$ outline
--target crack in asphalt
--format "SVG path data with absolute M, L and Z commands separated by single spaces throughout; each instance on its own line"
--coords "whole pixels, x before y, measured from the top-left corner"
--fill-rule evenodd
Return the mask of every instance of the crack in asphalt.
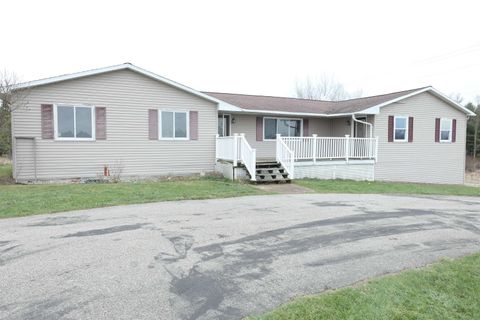
M 375 237 L 382 237 L 445 228 L 445 223 L 432 219 L 424 223 L 415 223 L 403 225 L 389 224 L 380 226 L 367 224 L 379 221 L 392 220 L 408 216 L 429 215 L 435 216 L 435 212 L 423 210 L 400 210 L 391 212 L 368 212 L 364 214 L 324 219 L 261 232 L 234 240 L 226 241 L 192 248 L 194 252 L 200 255 L 199 260 L 189 271 L 182 275 L 176 277 L 172 272 L 171 292 L 188 302 L 190 311 L 185 310 L 181 318 L 186 319 L 196 319 L 212 311 L 216 318 L 230 319 L 246 316 L 240 310 L 223 308 L 222 303 L 226 296 L 237 294 L 242 291 L 241 286 L 242 279 L 257 280 L 263 278 L 272 272 L 270 265 L 281 256 L 292 255 L 309 252 L 325 247 L 341 245 Z M 383 254 L 377 251 L 365 251 L 351 255 L 320 260 L 306 265 L 313 266 L 338 264 L 365 257 Z M 326 226 L 339 226 L 341 230 L 323 234 L 321 228 Z M 210 267 L 214 259 L 220 267 L 219 269 Z M 410 249 L 405 246 L 404 250 Z M 174 269 L 171 265 L 170 270 Z
M 89 221 L 89 217 L 85 215 L 83 216 L 66 216 L 50 217 L 46 218 L 39 222 L 33 223 L 27 225 L 28 227 L 37 226 L 59 226 L 63 225 L 74 224 Z
M 408 216 L 430 215 L 434 215 L 433 211 L 419 210 L 411 210 L 403 209 L 398 211 L 386 212 L 368 212 L 364 214 L 351 215 L 326 219 L 317 220 L 276 229 L 266 231 L 251 235 L 238 239 L 208 245 L 195 248 L 194 250 L 200 253 L 206 251 L 218 251 L 218 246 L 223 246 L 241 243 L 279 236 L 282 235 L 288 231 L 299 229 L 309 229 L 315 227 L 320 227 L 336 225 L 355 224 L 353 223 L 396 218 L 402 218 Z
M 49 251 L 56 247 L 54 246 L 49 246 L 51 247 L 40 248 L 42 249 L 28 250 L 5 250 L 3 251 L 1 256 L 0 257 L 0 266 L 6 265 L 8 263 L 28 256 L 42 252 Z M 13 249 L 19 247 L 21 247 L 21 245 L 17 245 L 12 248 Z
M 173 214 L 157 221 L 154 215 L 143 216 L 144 220 L 124 220 L 124 224 L 96 229 L 84 230 L 75 225 L 65 229 L 60 226 L 92 221 L 93 215 L 48 217 L 42 220 L 34 219 L 30 227 L 51 226 L 57 236 L 53 238 L 50 229 L 31 228 L 51 239 L 101 236 L 142 229 L 158 243 L 142 236 L 138 242 L 146 246 L 133 260 L 129 250 L 128 257 L 115 260 L 126 264 L 118 266 L 121 271 L 130 270 L 132 278 L 119 278 L 118 283 L 124 285 L 133 279 L 137 281 L 128 292 L 129 296 L 134 294 L 131 290 L 138 290 L 138 294 L 153 294 L 155 304 L 163 294 L 164 307 L 176 315 L 171 318 L 188 319 L 237 319 L 248 315 L 254 309 L 271 308 L 272 304 L 291 298 L 294 288 L 297 294 L 337 287 L 339 280 L 322 279 L 318 282 L 319 272 L 333 273 L 358 263 L 362 267 L 373 261 L 385 261 L 394 254 L 402 255 L 401 263 L 408 267 L 413 259 L 423 260 L 423 256 L 440 257 L 471 246 L 480 246 L 480 222 L 479 215 L 473 210 L 462 210 L 460 205 L 469 206 L 476 202 L 464 200 L 454 202 L 443 208 L 427 210 L 400 208 L 403 204 L 388 207 L 391 211 L 373 211 L 382 207 L 378 204 L 366 205 L 365 201 L 353 204 L 341 197 L 337 203 L 330 198 L 314 198 L 301 202 L 297 208 L 300 217 L 287 218 L 289 211 L 276 202 L 261 205 L 241 202 L 233 209 L 218 210 L 211 213 L 204 209 Z M 55 290 L 53 295 L 42 297 L 30 296 L 29 300 L 18 301 L 10 305 L 0 304 L 0 310 L 9 312 L 13 319 L 45 319 L 77 316 L 76 310 L 88 304 L 77 291 L 75 295 Z M 0 242 L 0 265 L 50 248 L 27 251 L 29 242 L 17 242 L 14 230 Z M 60 273 L 51 273 L 66 283 L 78 280 L 79 269 L 76 265 Z M 246 218 L 234 220 L 245 209 L 263 226 L 251 226 Z M 237 226 L 229 226 L 221 219 L 230 219 L 239 224 L 234 238 L 230 232 Z M 299 270 L 298 275 L 313 283 L 303 282 L 287 268 L 291 265 Z M 136 287 L 139 277 L 146 268 L 146 283 Z M 137 239 L 137 233 L 124 234 L 124 239 Z M 114 251 L 126 242 L 112 242 Z M 90 243 L 102 243 L 103 238 L 85 240 Z M 97 271 L 87 263 L 85 272 Z M 152 223 L 131 223 L 131 221 L 152 221 Z M 208 229 L 211 223 L 212 230 L 198 232 L 197 229 Z M 62 242 L 67 246 L 77 239 Z M 50 240 L 57 245 L 63 244 L 58 240 Z M 387 268 L 379 268 L 380 272 L 389 272 Z M 190 220 L 182 218 L 199 216 Z M 111 241 L 120 240 L 115 235 Z M 330 217 L 321 219 L 326 213 Z M 112 266 L 110 270 L 116 270 L 117 266 Z M 300 285 L 289 281 L 300 281 Z M 39 243 L 33 249 L 45 244 Z M 79 289 L 72 285 L 71 290 Z M 9 264 L 7 268 L 17 267 Z M 125 219 L 121 216 L 112 218 Z
M 144 226 L 151 225 L 148 223 L 136 223 L 138 224 L 123 225 L 112 227 L 100 229 L 95 229 L 77 232 L 58 237 L 60 238 L 79 237 L 96 236 L 108 234 L 121 232 L 135 230 L 142 228 Z

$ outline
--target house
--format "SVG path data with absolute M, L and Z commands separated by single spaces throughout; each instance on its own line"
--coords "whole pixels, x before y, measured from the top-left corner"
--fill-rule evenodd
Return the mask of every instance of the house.
M 471 112 L 431 87 L 426 87 L 382 95 L 336 102 L 277 97 L 208 92 L 200 92 L 131 64 L 124 64 L 24 83 L 17 86 L 16 90 L 22 90 L 28 97 L 26 104 L 15 110 L 12 116 L 14 178 L 20 182 L 94 178 L 105 175 L 116 175 L 122 178 L 196 174 L 218 171 L 231 178 L 244 177 L 258 181 L 287 180 L 307 177 L 459 184 L 464 182 L 466 120 Z

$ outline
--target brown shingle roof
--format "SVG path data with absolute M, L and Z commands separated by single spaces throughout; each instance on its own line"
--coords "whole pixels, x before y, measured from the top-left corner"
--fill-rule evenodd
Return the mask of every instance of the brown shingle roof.
M 295 98 L 268 96 L 240 94 L 209 92 L 203 92 L 203 93 L 243 109 L 254 110 L 290 112 L 329 114 L 337 114 L 358 112 L 380 104 L 389 101 L 425 88 L 424 87 L 375 96 L 339 101 L 330 101 L 312 100 Z

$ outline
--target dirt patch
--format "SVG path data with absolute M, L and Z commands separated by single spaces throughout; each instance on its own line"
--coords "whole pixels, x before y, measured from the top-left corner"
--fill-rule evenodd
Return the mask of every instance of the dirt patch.
M 9 177 L 3 178 L 5 177 L 0 177 L 0 185 L 8 185 L 15 184 L 15 180 L 13 178 Z
M 5 157 L 1 157 L 0 155 L 0 165 L 8 165 L 12 163 L 11 159 Z
M 475 186 L 480 187 L 480 171 L 475 171 L 477 172 L 467 172 L 465 176 L 465 184 L 471 186 Z
M 279 184 L 260 184 L 254 186 L 262 191 L 282 194 L 296 194 L 313 193 L 314 191 L 308 188 L 291 183 L 283 183 Z

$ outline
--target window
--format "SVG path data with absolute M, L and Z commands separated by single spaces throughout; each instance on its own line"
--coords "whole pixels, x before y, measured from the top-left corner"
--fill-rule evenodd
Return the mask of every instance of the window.
M 301 137 L 301 132 L 302 120 L 298 119 L 274 118 L 264 118 L 264 140 L 272 140 L 276 139 L 276 134 L 279 134 L 283 136 L 292 137 Z
M 396 116 L 394 120 L 394 141 L 407 141 L 408 133 L 408 118 L 406 117 L 400 116 Z
M 188 116 L 187 112 L 167 111 L 162 111 L 159 113 L 160 117 L 160 137 L 163 139 L 187 139 L 188 135 Z
M 57 105 L 55 110 L 56 110 L 55 118 L 56 129 L 55 131 L 57 139 L 72 140 L 94 140 L 94 127 L 93 123 L 94 119 L 93 110 L 92 106 Z
M 277 121 L 276 119 L 266 118 L 264 120 L 264 139 L 276 139 L 277 127 L 276 129 Z
M 451 142 L 452 134 L 452 120 L 450 119 L 442 118 L 440 124 L 440 141 L 443 142 Z

